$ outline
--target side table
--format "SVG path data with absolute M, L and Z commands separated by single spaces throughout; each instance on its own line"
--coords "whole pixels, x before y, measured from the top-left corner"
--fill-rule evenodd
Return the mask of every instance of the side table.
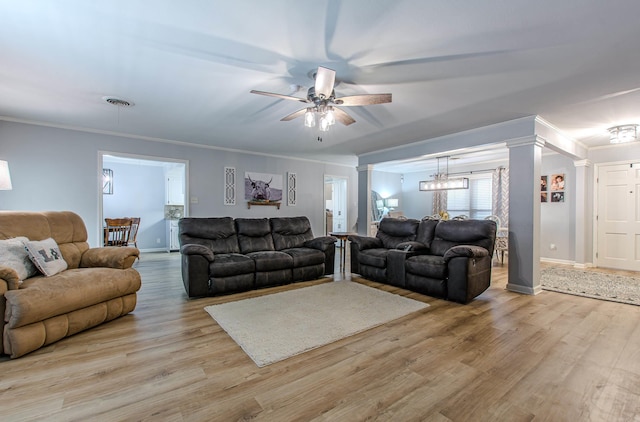
M 354 232 L 330 232 L 329 235 L 338 238 L 339 242 L 340 254 L 340 271 L 342 274 L 345 270 L 346 260 L 346 247 L 348 236 L 353 235 L 358 235 Z

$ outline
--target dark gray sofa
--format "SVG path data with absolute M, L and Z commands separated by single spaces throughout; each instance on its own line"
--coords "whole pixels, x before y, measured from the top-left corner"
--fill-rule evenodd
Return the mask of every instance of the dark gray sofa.
M 186 291 L 189 297 L 211 296 L 248 290 L 300 281 L 316 279 L 334 273 L 335 244 L 336 238 L 328 236 L 314 238 L 309 221 L 306 217 L 256 218 L 242 218 L 221 217 L 217 218 L 182 218 L 179 222 L 179 233 L 183 280 Z
M 428 295 L 461 303 L 467 303 L 487 289 L 490 285 L 492 260 L 497 226 L 495 222 L 488 220 L 453 220 L 445 221 L 426 219 L 421 221 L 413 219 L 384 218 L 380 223 L 376 237 L 349 235 L 351 256 L 351 271 L 371 280 L 404 288 Z

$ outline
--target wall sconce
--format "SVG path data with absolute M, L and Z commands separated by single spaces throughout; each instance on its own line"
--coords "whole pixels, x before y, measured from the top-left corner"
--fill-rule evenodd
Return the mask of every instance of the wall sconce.
M 469 179 L 464 177 L 460 178 L 456 178 L 436 179 L 428 181 L 419 181 L 419 191 L 437 191 L 444 190 L 465 189 L 469 189 Z
M 399 200 L 396 198 L 388 198 L 386 199 L 385 200 L 385 206 L 390 210 L 392 210 L 398 207 L 399 205 Z
M 12 190 L 12 186 L 9 169 L 7 161 L 0 160 L 0 190 Z
M 113 171 L 110 169 L 104 169 L 103 167 L 102 174 L 102 178 L 103 194 L 113 195 Z

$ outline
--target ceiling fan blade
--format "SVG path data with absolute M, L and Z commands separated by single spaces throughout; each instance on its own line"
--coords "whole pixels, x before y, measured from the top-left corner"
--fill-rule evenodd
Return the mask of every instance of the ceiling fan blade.
M 333 110 L 335 119 L 344 125 L 347 126 L 353 123 L 355 123 L 355 119 L 354 119 L 348 114 L 344 111 L 336 107 L 333 107 Z
M 388 93 L 389 94 L 369 94 L 349 96 L 338 98 L 335 99 L 334 103 L 341 106 L 359 106 L 379 104 L 388 103 L 392 103 L 392 94 Z
M 315 79 L 315 94 L 318 96 L 324 96 L 324 98 L 329 98 L 333 91 L 335 80 L 335 70 L 333 70 L 320 66 L 316 74 Z
M 298 101 L 301 102 L 306 103 L 309 101 L 306 99 L 304 99 L 287 95 L 280 94 L 268 92 L 253 90 L 251 90 L 250 93 L 268 96 L 274 97 L 282 99 Z
M 294 119 L 298 117 L 300 117 L 304 115 L 307 109 L 305 108 L 304 108 L 288 115 L 282 118 L 281 121 L 289 121 Z

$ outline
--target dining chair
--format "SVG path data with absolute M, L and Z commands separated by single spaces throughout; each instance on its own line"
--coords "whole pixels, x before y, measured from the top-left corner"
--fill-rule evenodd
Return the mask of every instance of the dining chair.
M 140 218 L 138 217 L 132 217 L 131 220 L 132 221 L 128 244 L 137 247 L 137 235 L 140 223 Z
M 113 219 L 109 218 L 105 218 L 104 246 L 128 246 L 129 239 L 132 225 L 132 218 L 119 218 Z

